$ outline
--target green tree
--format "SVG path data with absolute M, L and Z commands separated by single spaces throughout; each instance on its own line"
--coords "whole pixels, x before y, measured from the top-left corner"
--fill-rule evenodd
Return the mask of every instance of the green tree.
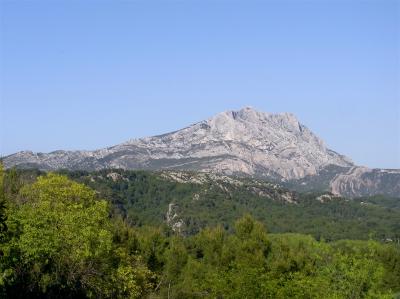
M 146 284 L 138 284 L 135 278 L 141 277 L 138 281 L 143 280 L 150 275 L 144 267 L 135 267 L 138 263 L 121 252 L 118 248 L 114 248 L 108 203 L 103 200 L 97 200 L 95 192 L 84 185 L 73 182 L 63 176 L 51 174 L 38 178 L 34 184 L 25 186 L 21 189 L 17 202 L 12 206 L 6 222 L 10 231 L 10 241 L 3 246 L 4 255 L 1 259 L 3 275 L 2 285 L 11 296 L 32 297 L 69 297 L 115 297 L 119 294 L 124 297 L 133 298 L 139 297 L 144 291 Z M 121 293 L 116 289 L 126 290 Z
M 6 219 L 7 219 L 6 210 L 6 194 L 4 186 L 4 178 L 5 174 L 4 173 L 4 169 L 2 164 L 0 161 L 0 242 L 3 242 L 5 236 L 4 235 L 7 230 Z

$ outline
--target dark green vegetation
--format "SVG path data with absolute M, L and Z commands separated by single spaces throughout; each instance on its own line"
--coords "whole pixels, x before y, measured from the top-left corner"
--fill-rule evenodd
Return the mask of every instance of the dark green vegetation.
M 260 189 L 269 195 L 263 197 L 250 181 L 235 187 L 227 183 L 222 189 L 211 182 L 199 184 L 175 182 L 153 173 L 113 171 L 119 175 L 106 176 L 112 172 L 85 173 L 81 172 L 66 173 L 69 177 L 56 174 L 39 175 L 36 171 L 18 172 L 12 170 L 4 172 L 0 168 L 0 289 L 0 297 L 19 298 L 393 298 L 395 293 L 400 291 L 400 248 L 396 242 L 384 243 L 371 240 L 343 240 L 327 242 L 341 237 L 359 239 L 396 237 L 396 227 L 399 223 L 399 206 L 394 199 L 369 198 L 351 202 L 336 199 L 320 202 L 312 195 L 292 195 L 297 203 L 289 203 L 283 200 L 285 192 L 267 185 Z M 178 204 L 177 212 L 185 224 L 181 235 L 173 231 L 164 223 L 169 203 Z M 307 232 L 326 239 L 317 241 L 311 236 L 292 233 L 278 234 L 270 232 Z
M 185 183 L 164 178 L 161 174 L 141 171 L 105 170 L 94 173 L 80 172 L 63 172 L 72 179 L 85 184 L 98 191 L 101 197 L 110 200 L 118 213 L 124 216 L 131 225 L 165 225 L 166 215 L 170 203 L 174 204 L 174 210 L 183 223 L 181 232 L 186 235 L 191 235 L 198 232 L 203 228 L 220 224 L 228 231 L 232 231 L 235 220 L 247 213 L 264 223 L 270 232 L 275 233 L 291 232 L 296 233 L 310 234 L 318 240 L 322 238 L 328 241 L 343 239 L 367 239 L 383 240 L 387 239 L 400 240 L 400 198 L 378 197 L 362 198 L 355 200 L 345 200 L 341 198 L 334 198 L 321 202 L 316 199 L 320 194 L 312 193 L 299 194 L 286 192 L 274 185 L 265 185 L 256 188 L 252 180 L 241 179 L 242 185 L 238 186 L 228 182 L 206 179 L 200 184 L 191 182 L 188 178 Z M 261 191 L 266 196 L 260 196 Z M 114 173 L 114 178 L 109 175 Z

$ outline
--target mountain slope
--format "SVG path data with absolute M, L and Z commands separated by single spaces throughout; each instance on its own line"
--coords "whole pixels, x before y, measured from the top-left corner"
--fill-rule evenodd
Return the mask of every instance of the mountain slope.
M 327 148 L 324 142 L 298 121 L 294 115 L 289 113 L 274 114 L 261 112 L 249 107 L 236 111 L 228 111 L 220 113 L 209 119 L 199 122 L 180 130 L 162 135 L 132 140 L 109 148 L 92 151 L 57 151 L 46 154 L 41 153 L 21 152 L 4 158 L 4 163 L 6 167 L 16 166 L 22 168 L 32 167 L 47 170 L 53 170 L 63 168 L 74 170 L 97 170 L 107 168 L 138 169 L 176 169 L 202 171 L 262 178 L 281 182 L 308 183 L 303 180 L 310 178 L 312 182 L 329 168 L 329 180 L 324 178 L 323 185 L 349 196 L 355 196 L 359 193 L 364 194 L 355 188 L 350 188 L 344 179 L 337 179 L 336 175 L 346 172 L 355 166 L 350 159 Z M 372 194 L 381 193 L 381 188 L 374 188 Z M 394 183 L 400 185 L 400 179 L 395 178 Z M 330 184 L 335 176 L 336 183 Z
M 92 151 L 57 151 L 47 154 L 27 152 L 21 152 L 7 157 L 3 160 L 6 166 L 36 167 L 47 170 L 53 170 L 61 168 L 95 170 L 104 168 L 143 169 L 189 169 L 220 172 L 227 174 L 242 174 L 287 179 L 295 179 L 315 174 L 323 167 L 330 164 L 347 167 L 352 166 L 351 161 L 345 157 L 327 149 L 322 140 L 317 137 L 291 114 L 272 114 L 259 112 L 251 108 L 245 108 L 239 111 L 227 111 L 178 131 L 162 135 L 132 140 L 119 145 L 104 149 Z

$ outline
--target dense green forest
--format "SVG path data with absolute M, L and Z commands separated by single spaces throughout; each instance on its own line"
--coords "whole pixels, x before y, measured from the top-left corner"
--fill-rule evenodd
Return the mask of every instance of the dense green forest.
M 260 197 L 244 188 L 217 188 L 213 185 L 180 183 L 164 179 L 158 174 L 136 171 L 129 172 L 119 171 L 117 179 L 107 176 L 108 172 L 86 173 L 82 172 L 44 173 L 33 171 L 3 171 L 0 167 L 0 288 L 0 296 L 7 298 L 394 298 L 400 290 L 400 248 L 397 242 L 399 227 L 398 200 L 385 198 L 368 198 L 352 201 L 340 200 L 318 201 L 315 194 L 298 194 L 294 203 L 278 201 L 280 190 L 270 191 L 278 197 Z M 173 230 L 166 224 L 165 215 L 170 202 L 179 206 L 178 212 L 184 223 L 184 230 Z M 195 193 L 200 198 L 193 200 Z
M 330 241 L 342 239 L 374 239 L 379 241 L 389 239 L 400 242 L 400 198 L 381 197 L 359 198 L 355 200 L 346 200 L 342 198 L 336 198 L 322 202 L 317 199 L 320 194 L 312 193 L 297 193 L 293 195 L 294 202 L 283 201 L 281 195 L 285 190 L 274 185 L 266 185 L 254 192 L 255 185 L 253 180 L 241 179 L 242 185 L 238 186 L 228 182 L 217 182 L 211 179 L 198 184 L 188 180 L 186 183 L 170 180 L 155 172 L 116 170 L 103 170 L 92 173 L 78 171 L 74 172 L 64 171 L 63 173 L 72 179 L 85 184 L 98 192 L 101 198 L 105 198 L 112 203 L 116 213 L 121 214 L 129 224 L 136 226 L 147 225 L 153 225 L 157 226 L 165 224 L 168 208 L 171 203 L 175 206 L 174 212 L 182 222 L 181 233 L 191 236 L 206 227 L 221 225 L 228 231 L 233 231 L 235 221 L 244 214 L 250 214 L 258 220 L 265 224 L 269 232 L 276 233 L 285 233 L 289 232 L 309 234 L 318 240 L 323 239 Z M 260 191 L 268 194 L 260 197 Z M 118 175 L 117 179 L 109 174 Z

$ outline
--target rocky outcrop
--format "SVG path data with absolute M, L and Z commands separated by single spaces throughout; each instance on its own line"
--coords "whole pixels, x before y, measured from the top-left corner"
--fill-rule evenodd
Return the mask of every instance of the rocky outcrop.
M 375 195 L 383 194 L 395 197 L 400 197 L 400 170 L 376 169 L 372 169 L 365 167 L 352 167 L 347 173 L 338 173 L 330 183 L 332 193 L 343 196 L 350 197 L 357 197 Z
M 200 172 L 170 171 L 161 171 L 159 176 L 167 180 L 185 184 L 193 184 L 207 186 L 204 190 L 210 191 L 210 189 L 214 189 L 218 192 L 226 193 L 228 197 L 234 192 L 240 190 L 244 190 L 248 193 L 263 198 L 267 198 L 281 202 L 297 204 L 298 197 L 297 193 L 288 190 L 279 185 L 264 180 L 243 178 L 228 176 L 219 174 Z M 193 198 L 194 202 L 207 197 L 207 194 L 196 193 Z
M 168 210 L 166 214 L 166 222 L 169 227 L 175 232 L 180 234 L 182 232 L 182 228 L 184 224 L 182 219 L 179 218 L 178 213 L 178 207 L 176 204 L 172 203 L 171 202 L 168 206 Z

